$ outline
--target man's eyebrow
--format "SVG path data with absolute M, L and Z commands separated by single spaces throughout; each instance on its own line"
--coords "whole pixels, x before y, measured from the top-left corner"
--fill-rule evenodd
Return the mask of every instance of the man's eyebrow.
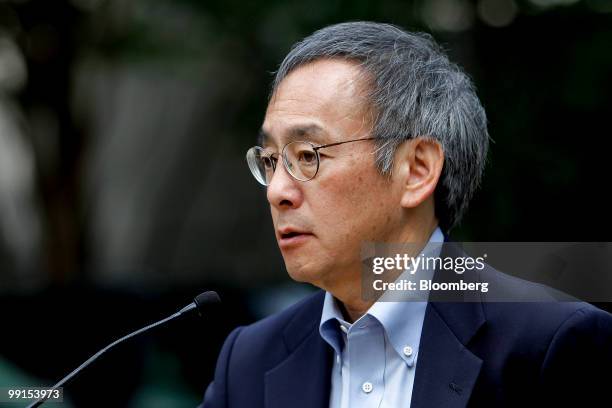
M 324 129 L 319 124 L 308 124 L 304 125 L 295 125 L 290 127 L 285 133 L 284 138 L 284 142 L 287 143 L 294 141 L 308 141 L 318 143 L 323 142 L 325 133 Z M 259 132 L 258 139 L 259 146 L 264 146 L 264 144 L 269 144 L 273 141 L 271 135 L 262 128 Z

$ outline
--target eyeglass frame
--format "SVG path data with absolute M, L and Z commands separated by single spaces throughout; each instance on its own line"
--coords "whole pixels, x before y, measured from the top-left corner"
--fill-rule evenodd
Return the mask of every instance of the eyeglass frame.
M 355 139 L 339 142 L 331 143 L 323 145 L 317 146 L 313 143 L 309 141 L 303 141 L 297 140 L 286 143 L 281 151 L 280 155 L 282 158 L 283 165 L 288 174 L 294 179 L 301 182 L 306 182 L 315 178 L 318 173 L 320 165 L 320 157 L 319 150 L 325 148 L 331 147 L 348 143 L 360 141 L 375 140 L 375 136 L 366 138 Z M 311 145 L 313 150 L 315 153 L 317 161 L 317 166 L 313 176 L 305 180 L 302 180 L 296 177 L 289 169 L 289 167 L 285 153 L 287 146 L 294 143 L 305 143 Z M 273 170 L 272 175 L 275 174 L 278 157 L 273 157 L 279 153 L 271 153 L 268 157 L 275 160 L 271 160 Z M 264 147 L 258 146 L 253 146 L 247 151 L 247 155 L 253 148 L 258 148 L 265 152 Z M 258 182 L 260 180 L 253 174 L 253 170 L 249 167 L 250 171 Z M 264 184 L 266 187 L 270 185 L 270 183 Z M 248 155 L 247 157 L 247 163 L 248 161 Z

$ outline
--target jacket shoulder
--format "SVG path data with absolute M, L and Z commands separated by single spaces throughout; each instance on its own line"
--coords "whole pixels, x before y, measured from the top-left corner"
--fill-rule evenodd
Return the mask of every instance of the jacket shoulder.
M 483 310 L 489 329 L 493 332 L 499 331 L 504 333 L 507 341 L 511 340 L 534 348 L 538 348 L 540 352 L 545 354 L 553 339 L 561 332 L 568 327 L 580 325 L 582 334 L 590 330 L 594 333 L 603 326 L 608 326 L 612 320 L 612 315 L 588 303 L 577 300 L 570 301 L 562 293 L 541 284 L 527 281 L 498 271 L 492 268 L 486 268 L 482 276 L 483 280 L 493 282 L 503 291 L 508 292 L 508 298 L 520 299 L 522 296 L 532 301 L 522 301 L 500 302 L 483 297 Z
M 320 321 L 321 314 L 325 292 L 320 290 L 315 293 L 301 300 L 288 308 L 242 328 L 235 340 L 234 349 L 234 361 L 248 362 L 255 363 L 255 360 L 265 360 L 266 366 L 282 359 L 317 327 Z
M 320 319 L 325 292 L 321 290 L 317 291 L 287 308 L 281 311 L 266 317 L 251 324 L 243 327 L 242 336 L 257 336 L 276 335 L 282 332 L 289 324 L 311 324 L 316 321 L 318 323 Z
M 223 346 L 217 362 L 214 381 L 210 384 L 205 394 L 203 407 L 210 408 L 233 406 L 258 406 L 263 404 L 264 377 L 267 372 L 285 360 L 290 353 L 290 349 L 314 333 L 320 319 L 325 291 L 318 291 L 284 310 L 249 325 L 236 328 L 228 337 Z

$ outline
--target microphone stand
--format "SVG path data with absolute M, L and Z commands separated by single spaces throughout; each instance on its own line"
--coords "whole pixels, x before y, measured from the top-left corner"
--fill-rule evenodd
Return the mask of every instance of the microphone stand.
M 106 352 L 115 346 L 124 341 L 176 318 L 188 312 L 197 308 L 199 312 L 207 304 L 216 303 L 221 302 L 216 292 L 211 291 L 200 294 L 196 297 L 194 301 L 177 312 L 161 320 L 144 327 L 118 339 L 100 350 L 54 385 L 46 395 L 26 407 L 31 408 L 37 407 L 49 399 L 53 392 L 66 383 Z

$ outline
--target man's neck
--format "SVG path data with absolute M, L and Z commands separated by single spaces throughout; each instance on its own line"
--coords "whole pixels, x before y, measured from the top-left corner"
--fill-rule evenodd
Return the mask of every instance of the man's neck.
M 363 305 L 359 305 L 357 309 L 352 309 L 348 307 L 343 303 L 339 302 L 340 308 L 345 319 L 349 323 L 353 323 L 366 313 L 370 309 L 374 302 L 364 303 Z
M 361 287 L 361 272 L 359 269 L 356 273 L 351 275 L 353 279 L 343 281 L 339 287 L 331 288 L 324 288 L 334 296 L 338 301 L 343 314 L 347 321 L 351 323 L 358 319 L 367 312 L 374 302 L 370 300 L 366 301 L 362 298 Z M 435 222 L 427 228 L 423 228 L 411 234 L 406 234 L 407 238 L 403 239 L 402 242 L 421 243 L 426 244 L 435 230 L 438 226 L 437 220 L 434 219 Z

